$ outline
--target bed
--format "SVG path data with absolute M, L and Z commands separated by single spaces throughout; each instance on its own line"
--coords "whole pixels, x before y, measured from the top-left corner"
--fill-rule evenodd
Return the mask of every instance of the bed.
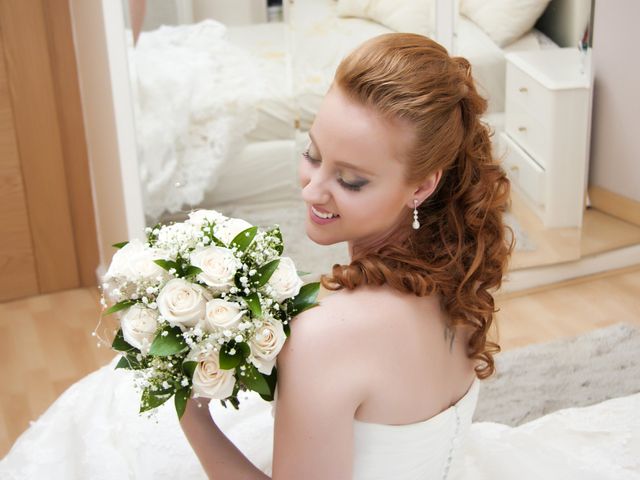
M 295 172 L 298 156 L 307 143 L 306 135 L 341 58 L 367 38 L 394 30 L 370 19 L 338 16 L 336 0 L 296 0 L 290 8 L 288 22 L 228 27 L 211 20 L 188 26 L 166 27 L 143 33 L 130 59 L 134 77 L 140 169 L 147 222 L 153 223 L 192 208 L 258 204 L 283 201 L 296 195 Z M 457 16 L 456 23 L 455 54 L 467 57 L 471 62 L 477 84 L 489 101 L 487 121 L 501 131 L 505 81 L 505 53 L 513 50 L 553 48 L 556 44 L 534 28 L 506 47 L 501 47 L 475 23 L 465 16 Z

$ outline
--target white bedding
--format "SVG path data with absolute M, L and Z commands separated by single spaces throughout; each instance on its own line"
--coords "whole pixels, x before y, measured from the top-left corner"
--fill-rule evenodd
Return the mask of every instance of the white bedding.
M 246 137 L 250 141 L 292 138 L 295 121 L 301 130 L 309 130 L 322 98 L 328 89 L 336 68 L 342 58 L 366 39 L 393 31 L 382 25 L 365 19 L 337 17 L 335 0 L 298 0 L 291 6 L 289 23 L 229 27 L 228 36 L 232 43 L 247 49 L 263 60 L 264 72 L 263 76 L 269 87 L 267 94 L 257 106 L 259 118 L 257 127 Z M 509 51 L 548 48 L 550 41 L 536 30 L 532 30 L 514 43 L 503 49 L 497 46 L 490 37 L 466 17 L 461 16 L 456 23 L 457 33 L 454 48 L 455 54 L 468 58 L 473 66 L 474 75 L 481 91 L 489 100 L 488 113 L 504 112 L 505 64 L 504 54 Z
M 256 127 L 246 135 L 247 141 L 263 141 L 293 138 L 297 113 L 293 90 L 291 34 L 287 25 L 283 23 L 268 23 L 245 26 L 227 27 L 227 39 L 233 44 L 249 52 L 260 65 L 260 75 L 266 87 L 258 99 L 255 105 L 258 117 Z

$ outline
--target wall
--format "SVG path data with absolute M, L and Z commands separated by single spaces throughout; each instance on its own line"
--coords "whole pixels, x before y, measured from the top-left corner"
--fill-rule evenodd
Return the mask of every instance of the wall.
M 636 0 L 597 0 L 595 8 L 593 60 L 595 76 L 589 187 L 596 187 L 635 202 L 640 202 L 640 138 L 638 125 L 640 109 L 640 66 L 637 37 L 638 23 L 640 16 L 640 3 Z

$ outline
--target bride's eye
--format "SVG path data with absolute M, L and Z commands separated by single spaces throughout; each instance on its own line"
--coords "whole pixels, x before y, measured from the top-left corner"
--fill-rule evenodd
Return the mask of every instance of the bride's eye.
M 354 185 L 353 183 L 346 182 L 342 179 L 338 177 L 338 183 L 348 190 L 352 190 L 356 192 L 360 190 L 363 186 L 363 184 L 358 185 Z
M 316 164 L 320 163 L 320 160 L 317 159 L 312 157 L 309 152 L 309 148 L 302 153 L 303 157 L 307 159 L 310 163 L 315 165 Z
M 370 182 L 366 181 L 366 180 L 354 183 L 349 182 L 344 180 L 341 176 L 338 176 L 337 180 L 340 185 L 344 188 L 351 191 L 360 191 L 362 187 Z M 321 160 L 318 159 L 311 156 L 309 147 L 302 153 L 303 157 L 310 163 L 313 165 L 317 165 L 321 163 Z

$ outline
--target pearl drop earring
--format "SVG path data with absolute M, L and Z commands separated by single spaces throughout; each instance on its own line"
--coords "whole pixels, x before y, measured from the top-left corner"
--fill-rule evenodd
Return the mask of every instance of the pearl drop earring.
M 416 230 L 420 228 L 420 224 L 418 220 L 417 201 L 418 200 L 414 199 L 414 204 L 413 219 L 412 228 Z

